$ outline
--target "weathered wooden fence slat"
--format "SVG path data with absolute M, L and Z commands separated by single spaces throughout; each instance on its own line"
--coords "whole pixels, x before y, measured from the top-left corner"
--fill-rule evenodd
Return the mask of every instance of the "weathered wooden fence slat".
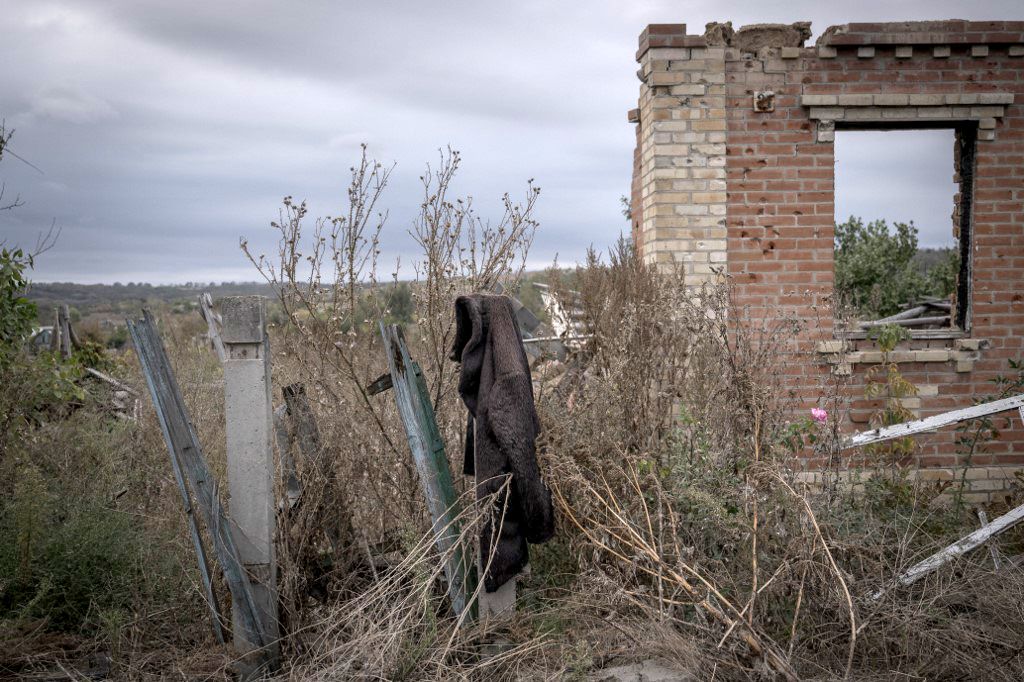
M 223 343 L 220 332 L 220 327 L 223 321 L 218 314 L 214 311 L 212 297 L 209 292 L 205 292 L 199 296 L 200 307 L 199 311 L 202 318 L 207 323 L 208 335 L 210 341 L 213 346 L 220 361 L 223 363 L 226 358 L 226 350 Z
M 324 472 L 327 464 L 323 455 L 321 435 L 316 420 L 309 403 L 304 384 L 300 383 L 293 383 L 283 388 L 282 392 L 285 402 L 287 415 L 290 419 L 296 444 L 304 459 L 319 471 Z
M 1006 411 L 1024 406 L 1024 394 L 948 412 L 918 420 L 857 433 L 842 442 L 841 449 L 848 449 L 891 440 L 937 429 L 941 427 Z
M 56 331 L 59 335 L 59 349 L 62 358 L 66 359 L 70 358 L 73 349 L 70 328 L 70 318 L 69 307 L 66 305 L 60 305 L 58 309 L 58 323 Z
M 995 569 L 999 570 L 1001 566 L 998 550 L 994 544 L 989 544 L 990 555 Z M 985 528 L 989 523 L 985 510 L 978 508 L 977 513 L 982 528 Z
M 182 501 L 188 524 L 191 540 L 197 556 L 205 597 L 211 611 L 213 632 L 219 643 L 226 643 L 222 626 L 223 618 L 219 603 L 210 573 L 209 562 L 182 469 L 182 465 L 178 450 L 172 437 L 167 417 L 157 401 L 157 385 L 154 379 L 154 373 L 150 370 L 151 362 L 147 347 L 137 336 L 137 331 L 129 320 L 128 327 L 135 349 L 143 368 L 143 374 L 152 397 L 163 436 L 168 449 L 174 475 Z
M 420 367 L 411 360 L 400 326 L 380 324 L 396 401 L 431 516 L 436 545 L 441 555 L 447 558 L 444 569 L 454 612 L 461 616 L 468 607 L 471 617 L 476 603 L 469 603 L 476 586 L 471 584 L 473 574 L 464 549 L 459 541 L 460 533 L 458 501 L 440 433 Z
M 216 483 L 207 465 L 196 433 L 189 417 L 161 340 L 149 310 L 143 310 L 143 319 L 136 321 L 126 321 L 162 427 L 176 474 L 183 473 L 213 540 L 215 552 L 232 596 L 233 603 L 241 606 L 241 625 L 249 639 L 265 647 L 269 643 L 259 618 L 250 582 L 241 561 L 235 537 L 243 537 L 223 509 L 216 491 Z M 182 494 L 188 498 L 188 490 Z M 186 511 L 192 508 L 186 504 Z
M 293 509 L 301 498 L 302 486 L 298 478 L 295 462 L 291 451 L 292 441 L 287 422 L 287 407 L 283 403 L 274 410 L 273 416 L 275 435 L 277 443 L 281 468 L 281 476 L 284 483 L 286 500 L 281 502 L 281 505 L 287 505 L 287 509 Z
M 316 476 L 319 480 L 324 494 L 332 503 L 334 511 L 325 518 L 323 530 L 332 550 L 336 555 L 353 541 L 355 532 L 349 510 L 334 478 L 333 463 L 324 446 L 319 428 L 303 383 L 298 382 L 282 387 L 285 404 L 284 415 L 290 425 L 291 441 L 297 449 L 307 476 Z M 301 495 L 303 484 L 297 478 L 295 482 Z M 289 455 L 294 470 L 294 459 Z M 291 486 L 291 482 L 286 481 L 286 486 Z M 307 478 L 307 482 L 315 479 Z
M 1024 520 L 1024 504 L 1001 516 L 979 529 L 916 564 L 896 578 L 896 583 L 905 586 L 913 584 L 926 575 L 952 560 L 984 544 L 993 537 L 1011 528 Z M 873 593 L 872 598 L 878 599 L 885 593 L 884 589 Z

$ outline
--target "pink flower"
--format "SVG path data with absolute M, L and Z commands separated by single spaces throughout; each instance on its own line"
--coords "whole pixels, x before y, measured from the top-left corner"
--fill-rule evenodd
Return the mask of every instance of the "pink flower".
M 813 420 L 818 423 L 825 423 L 828 418 L 828 414 L 825 409 L 817 408 L 812 408 L 811 413 Z

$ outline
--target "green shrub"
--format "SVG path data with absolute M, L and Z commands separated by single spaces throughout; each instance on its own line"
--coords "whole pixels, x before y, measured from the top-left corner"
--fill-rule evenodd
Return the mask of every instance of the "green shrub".
M 31 331 L 36 314 L 36 305 L 25 296 L 29 283 L 24 271 L 32 267 L 32 256 L 24 253 L 21 249 L 12 249 L 2 248 L 0 252 L 0 369 L 8 365 Z
M 16 541 L 0 544 L 0 606 L 4 612 L 22 618 L 47 617 L 52 628 L 74 630 L 97 625 L 96 619 L 98 612 L 129 608 L 142 576 L 145 547 L 141 526 L 135 517 L 101 505 L 96 499 L 75 500 L 49 490 L 43 473 L 33 466 L 25 465 L 18 469 L 13 499 L 0 510 L 0 535 Z
M 891 229 L 885 220 L 876 220 L 866 224 L 859 218 L 851 216 L 848 220 L 835 226 L 835 287 L 844 303 L 869 319 L 875 319 L 898 313 L 904 305 L 926 295 L 941 297 L 947 297 L 955 288 L 958 260 L 955 250 L 918 251 L 918 228 L 912 223 L 894 223 Z

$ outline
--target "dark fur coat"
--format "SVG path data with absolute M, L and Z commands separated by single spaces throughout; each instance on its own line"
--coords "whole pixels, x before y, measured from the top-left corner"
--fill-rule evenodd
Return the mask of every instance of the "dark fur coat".
M 476 294 L 457 298 L 455 305 L 457 331 L 451 358 L 461 364 L 459 392 L 469 412 L 466 440 L 464 473 L 478 477 L 477 500 L 483 499 L 501 490 L 509 474 L 512 478 L 505 491 L 496 496 L 492 512 L 482 528 L 480 540 L 481 565 L 486 566 L 493 546 L 494 556 L 484 581 L 486 591 L 493 592 L 521 571 L 528 562 L 527 543 L 543 543 L 553 535 L 554 527 L 551 493 L 542 481 L 536 457 L 535 444 L 540 428 L 535 408 L 531 375 L 512 304 L 503 296 Z

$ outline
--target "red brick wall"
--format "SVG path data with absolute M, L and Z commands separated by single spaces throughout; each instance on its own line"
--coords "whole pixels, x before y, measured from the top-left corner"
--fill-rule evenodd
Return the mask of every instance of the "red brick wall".
M 929 22 L 908 24 L 855 24 L 829 29 L 815 48 L 762 48 L 755 55 L 730 47 L 726 50 L 727 271 L 746 322 L 757 325 L 790 314 L 802 319 L 804 330 L 796 340 L 794 361 L 785 363 L 787 383 L 805 400 L 802 409 L 809 409 L 834 381 L 850 401 L 842 428 L 846 433 L 863 428 L 873 406 L 863 400 L 866 363 L 853 364 L 851 376 L 837 376 L 817 348 L 820 342 L 834 339 L 832 318 L 834 203 L 834 146 L 826 134 L 819 142 L 818 124 L 801 98 L 806 95 L 957 95 L 999 92 L 1014 95 L 995 122 L 993 140 L 978 140 L 973 213 L 973 273 L 969 338 L 989 345 L 976 353 L 963 351 L 954 339 L 906 341 L 899 350 L 936 349 L 954 351 L 953 360 L 900 363 L 905 377 L 927 388 L 910 407 L 923 416 L 960 407 L 995 392 L 993 379 L 1010 371 L 1007 360 L 1024 358 L 1024 55 L 1024 22 Z M 1024 429 L 1018 414 L 997 419 L 1003 437 L 972 458 L 974 464 L 1024 464 Z M 954 431 L 949 427 L 940 434 L 920 438 L 919 465 L 956 466 Z M 985 110 L 968 107 L 930 107 L 925 116 L 969 113 L 975 126 Z M 774 112 L 754 112 L 754 92 L 774 91 Z M 672 45 L 703 46 L 702 36 L 676 36 Z M 640 59 L 652 41 L 669 39 L 648 30 L 641 38 Z M 851 341 L 852 352 L 874 349 L 872 341 Z M 911 110 L 884 109 L 886 116 L 914 115 Z M 991 129 L 991 118 L 980 127 Z

